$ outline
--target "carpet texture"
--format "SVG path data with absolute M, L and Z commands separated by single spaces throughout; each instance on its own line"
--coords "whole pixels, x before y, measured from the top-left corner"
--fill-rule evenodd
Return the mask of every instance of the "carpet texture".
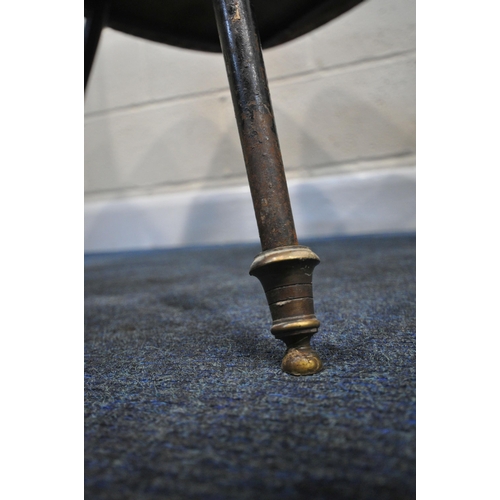
M 280 365 L 285 345 L 270 335 L 270 313 L 260 283 L 247 272 L 260 247 L 249 245 L 90 255 L 85 260 L 85 491 L 87 499 L 204 499 L 208 500 L 237 499 L 414 499 L 415 493 L 415 235 L 340 238 L 300 242 L 309 245 L 321 259 L 313 280 L 317 316 L 322 325 L 312 342 L 325 364 L 325 370 L 314 376 L 299 378 L 281 373 Z

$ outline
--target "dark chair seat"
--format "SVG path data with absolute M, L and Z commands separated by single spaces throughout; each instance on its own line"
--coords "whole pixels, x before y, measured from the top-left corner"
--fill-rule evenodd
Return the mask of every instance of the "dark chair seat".
M 174 1 L 160 0 L 114 0 L 107 23 L 109 27 L 126 33 L 154 41 L 191 49 L 214 52 L 221 52 L 220 44 L 211 0 L 178 0 Z M 252 4 L 255 20 L 258 27 L 263 48 L 269 48 L 291 40 L 311 31 L 359 4 L 363 0 L 252 0 Z M 92 17 L 92 13 L 99 0 L 85 0 L 85 17 Z

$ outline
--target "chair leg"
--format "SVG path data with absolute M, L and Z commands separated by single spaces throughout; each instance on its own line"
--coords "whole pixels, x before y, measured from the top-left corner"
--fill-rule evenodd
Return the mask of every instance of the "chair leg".
M 107 24 L 111 1 L 109 0 L 101 0 L 96 2 L 96 5 L 92 13 L 91 17 L 87 18 L 85 25 L 84 62 L 84 89 L 86 89 L 87 84 L 93 64 L 94 59 L 97 49 L 102 29 Z
M 259 279 L 265 291 L 273 321 L 271 332 L 286 343 L 287 349 L 282 365 L 283 371 L 295 375 L 309 375 L 322 370 L 322 363 L 317 353 L 311 349 L 310 338 L 318 331 L 319 323 L 314 313 L 312 289 L 312 272 L 320 259 L 307 247 L 298 245 L 283 164 L 274 119 L 259 37 L 253 21 L 249 0 L 213 0 L 220 40 L 225 61 L 247 172 L 263 252 L 256 257 L 249 272 Z

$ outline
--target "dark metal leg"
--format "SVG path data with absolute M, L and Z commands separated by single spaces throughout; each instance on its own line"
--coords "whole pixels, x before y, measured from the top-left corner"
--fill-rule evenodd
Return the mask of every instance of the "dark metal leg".
M 266 293 L 273 321 L 271 332 L 286 343 L 288 349 L 282 363 L 283 370 L 294 375 L 307 375 L 321 371 L 322 363 L 317 354 L 310 346 L 310 338 L 318 331 L 319 323 L 314 314 L 312 287 L 312 271 L 320 260 L 309 248 L 298 245 L 282 159 L 276 130 L 259 37 L 253 21 L 249 0 L 213 0 L 221 45 L 225 60 L 232 96 L 263 252 L 256 257 L 249 272 L 260 280 Z
M 96 2 L 96 6 L 92 14 L 92 17 L 87 18 L 85 26 L 84 66 L 84 89 L 86 89 L 87 84 L 90 74 L 97 49 L 102 29 L 106 25 L 109 13 L 111 1 L 109 0 L 100 0 Z

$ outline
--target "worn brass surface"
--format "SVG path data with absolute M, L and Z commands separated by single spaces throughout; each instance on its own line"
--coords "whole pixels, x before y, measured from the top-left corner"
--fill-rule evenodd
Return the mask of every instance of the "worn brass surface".
M 291 337 L 285 340 L 288 348 L 282 361 L 282 368 L 285 372 L 296 376 L 311 375 L 317 373 L 323 369 L 323 364 L 317 352 L 312 349 L 310 345 L 310 335 L 305 335 L 307 336 Z
M 311 336 L 318 331 L 320 324 L 314 313 L 312 282 L 313 269 L 319 262 L 317 255 L 305 246 L 296 245 L 277 248 L 263 252 L 256 257 L 250 269 L 250 274 L 257 277 L 261 283 L 265 291 L 273 321 L 271 331 L 275 337 L 284 341 L 288 348 L 282 363 L 282 367 L 284 371 L 293 375 L 307 375 L 316 373 L 322 369 L 323 365 L 317 353 L 311 349 L 310 342 Z

